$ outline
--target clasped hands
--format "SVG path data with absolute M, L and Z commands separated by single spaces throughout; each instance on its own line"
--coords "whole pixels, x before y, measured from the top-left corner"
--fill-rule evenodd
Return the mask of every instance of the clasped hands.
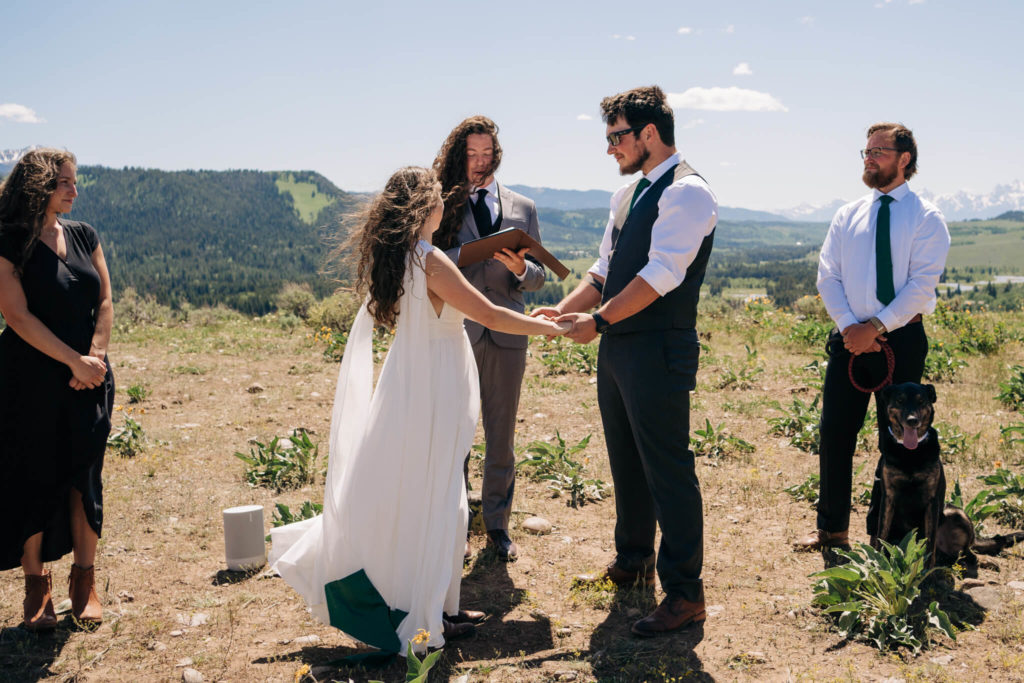
M 101 385 L 105 378 L 107 370 L 106 364 L 103 359 L 104 353 L 100 351 L 90 350 L 90 355 L 80 356 L 69 365 L 73 375 L 69 382 L 69 386 L 75 390 L 93 389 Z
M 855 356 L 867 353 L 880 351 L 881 347 L 879 343 L 888 340 L 869 322 L 852 324 L 841 332 L 845 349 Z
M 564 335 L 576 343 L 587 344 L 597 336 L 596 324 L 592 316 L 587 313 L 564 313 L 553 307 L 541 307 L 530 313 L 531 317 L 541 317 L 554 322 L 562 323 L 569 322 L 572 326 Z

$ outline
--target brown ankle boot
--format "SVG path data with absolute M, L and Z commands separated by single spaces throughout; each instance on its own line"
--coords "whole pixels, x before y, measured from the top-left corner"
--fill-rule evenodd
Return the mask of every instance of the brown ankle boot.
M 93 624 L 98 624 L 102 622 L 102 607 L 95 590 L 94 567 L 84 568 L 72 563 L 69 579 L 69 591 L 72 603 L 72 615 L 76 620 Z
M 24 627 L 30 631 L 50 630 L 56 627 L 57 620 L 52 599 L 52 579 L 49 570 L 44 569 L 40 575 L 25 574 L 26 595 L 23 603 L 24 613 Z

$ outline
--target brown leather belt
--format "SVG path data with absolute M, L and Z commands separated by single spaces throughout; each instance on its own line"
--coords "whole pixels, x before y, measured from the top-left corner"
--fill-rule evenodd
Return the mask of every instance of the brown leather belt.
M 922 321 L 922 314 L 919 313 L 909 320 L 906 324 L 916 323 Z

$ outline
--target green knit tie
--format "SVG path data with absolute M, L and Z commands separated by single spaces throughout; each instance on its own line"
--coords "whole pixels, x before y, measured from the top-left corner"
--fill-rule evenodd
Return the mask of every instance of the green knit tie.
M 893 196 L 883 195 L 878 199 L 881 203 L 877 216 L 875 245 L 876 249 L 876 296 L 883 304 L 888 305 L 895 297 L 893 278 L 893 268 L 891 251 L 890 228 L 890 211 L 889 204 L 894 200 Z
M 643 190 L 647 188 L 652 183 L 646 178 L 641 178 L 637 185 L 632 197 L 630 205 L 630 212 Z

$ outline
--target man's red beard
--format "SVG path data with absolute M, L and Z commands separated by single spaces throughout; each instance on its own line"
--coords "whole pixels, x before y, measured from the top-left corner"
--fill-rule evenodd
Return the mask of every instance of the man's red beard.
M 877 169 L 865 169 L 862 178 L 863 182 L 870 188 L 877 189 L 888 186 L 896 179 L 898 171 L 897 167 L 886 170 L 879 168 Z

